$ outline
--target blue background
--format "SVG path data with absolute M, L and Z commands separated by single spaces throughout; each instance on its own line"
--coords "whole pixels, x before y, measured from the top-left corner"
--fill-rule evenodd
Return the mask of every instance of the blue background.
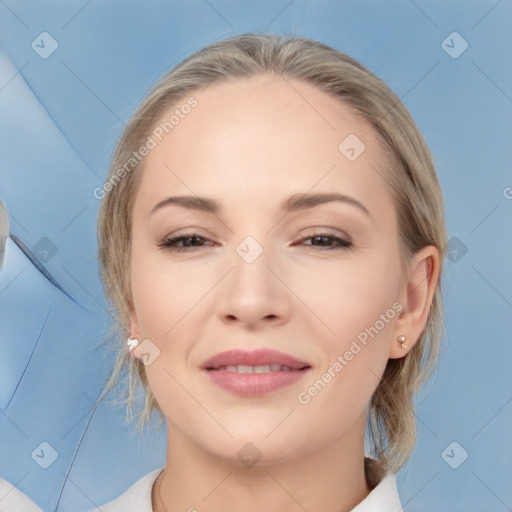
M 0 475 L 48 511 L 86 511 L 114 498 L 140 477 L 165 463 L 165 429 L 140 441 L 118 405 L 93 407 L 113 360 L 101 343 L 108 325 L 96 258 L 96 219 L 99 203 L 92 191 L 103 184 L 114 145 L 131 113 L 152 84 L 172 66 L 206 44 L 244 32 L 275 32 L 315 38 L 355 57 L 390 85 L 411 111 L 434 154 L 446 202 L 446 216 L 452 250 L 446 264 L 446 346 L 437 378 L 417 401 L 418 443 L 413 456 L 398 474 L 399 492 L 406 511 L 504 511 L 512 508 L 512 378 L 510 370 L 512 351 L 511 221 L 512 201 L 512 1 L 281 1 L 241 2 L 217 0 L 153 2 L 101 1 L 11 1 L 0 3 L 0 156 L 0 196 L 8 208 L 11 232 L 0 277 Z M 455 30 L 470 46 L 457 58 L 452 58 L 441 43 Z M 59 43 L 56 51 L 44 60 L 31 46 L 46 31 Z M 59 456 L 46 470 L 36 462 L 42 441 L 50 444 Z M 454 39 L 454 50 L 461 48 L 462 40 Z

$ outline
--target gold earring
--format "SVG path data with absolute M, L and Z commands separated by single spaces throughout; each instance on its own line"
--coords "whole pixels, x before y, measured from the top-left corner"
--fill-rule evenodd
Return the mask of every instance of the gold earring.
M 400 335 L 397 337 L 397 341 L 402 344 L 401 345 L 401 346 L 404 350 L 406 347 L 405 340 L 406 342 L 406 336 L 404 335 Z

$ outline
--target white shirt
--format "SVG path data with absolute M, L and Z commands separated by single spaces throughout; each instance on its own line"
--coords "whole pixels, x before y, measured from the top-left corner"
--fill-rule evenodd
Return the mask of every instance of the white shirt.
M 42 509 L 37 506 L 33 501 L 6 480 L 0 477 L 0 512 L 42 512 Z
M 153 512 L 152 503 L 152 488 L 155 481 L 164 468 L 160 468 L 149 473 L 133 484 L 130 488 L 117 498 L 95 510 L 94 512 Z M 397 490 L 395 474 L 388 474 L 381 481 L 370 493 L 365 499 L 349 512 L 402 512 L 402 507 Z

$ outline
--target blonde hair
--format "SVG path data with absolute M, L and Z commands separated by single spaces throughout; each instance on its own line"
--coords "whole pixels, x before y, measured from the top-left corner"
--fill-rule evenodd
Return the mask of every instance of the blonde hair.
M 364 119 L 381 143 L 389 188 L 396 206 L 402 262 L 405 269 L 415 252 L 428 245 L 434 245 L 440 252 L 441 275 L 447 242 L 443 214 L 443 199 L 431 154 L 421 134 L 405 106 L 385 83 L 352 58 L 326 45 L 310 39 L 269 34 L 244 34 L 214 43 L 187 58 L 162 77 L 142 102 L 130 120 L 116 148 L 106 183 L 111 183 L 102 199 L 98 220 L 99 267 L 110 312 L 116 321 L 107 340 L 113 339 L 117 360 L 100 400 L 114 387 L 123 372 L 128 370 L 128 414 L 132 412 L 138 384 L 142 386 L 145 398 L 136 429 L 148 424 L 153 411 L 160 411 L 160 427 L 164 417 L 147 382 L 143 363 L 130 356 L 124 342 L 130 335 L 130 311 L 133 307 L 130 286 L 131 218 L 135 196 L 142 171 L 141 163 L 135 162 L 128 170 L 126 165 L 133 153 L 141 147 L 164 112 L 192 93 L 205 88 L 212 83 L 251 77 L 266 73 L 277 74 L 285 78 L 305 81 L 335 97 Z M 367 472 L 368 485 L 373 486 L 385 472 L 398 470 L 412 454 L 416 439 L 414 399 L 421 386 L 429 379 L 438 360 L 443 330 L 443 306 L 440 280 L 434 294 L 425 329 L 414 347 L 401 359 L 389 359 L 382 378 L 370 401 L 367 425 L 376 462 Z

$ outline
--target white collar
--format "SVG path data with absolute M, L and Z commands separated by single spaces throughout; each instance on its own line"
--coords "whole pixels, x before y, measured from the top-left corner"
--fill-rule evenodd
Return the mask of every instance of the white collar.
M 391 474 L 391 473 L 384 476 L 377 486 L 373 489 L 367 497 L 349 512 L 399 512 L 403 511 L 399 496 L 396 483 L 396 474 Z
M 153 512 L 152 505 L 152 488 L 155 481 L 164 468 L 159 468 L 147 474 L 136 482 L 126 491 L 116 499 L 99 508 L 97 512 Z M 402 507 L 397 489 L 395 474 L 387 474 L 365 499 L 349 512 L 402 512 Z

